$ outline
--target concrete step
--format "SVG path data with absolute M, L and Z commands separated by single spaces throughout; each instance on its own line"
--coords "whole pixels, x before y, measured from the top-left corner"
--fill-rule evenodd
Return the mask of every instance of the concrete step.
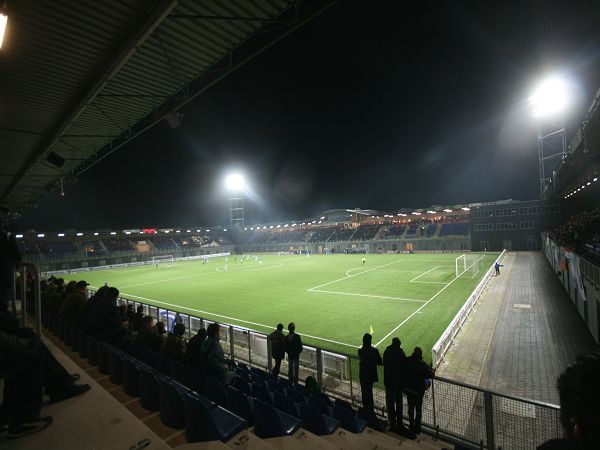
M 308 449 L 315 450 L 338 450 L 343 448 L 332 443 L 323 438 L 303 429 L 299 429 L 293 436 L 266 439 L 265 441 L 271 445 L 281 450 L 304 450 Z

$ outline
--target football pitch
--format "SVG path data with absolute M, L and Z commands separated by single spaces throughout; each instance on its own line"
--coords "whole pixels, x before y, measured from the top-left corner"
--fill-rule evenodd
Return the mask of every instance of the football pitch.
M 459 254 L 417 254 L 261 255 L 215 257 L 205 264 L 197 260 L 101 270 L 69 275 L 67 279 L 85 279 L 94 289 L 106 283 L 119 289 L 122 297 L 164 308 L 269 334 L 278 323 L 296 322 L 297 332 L 302 336 L 304 343 L 354 356 L 365 332 L 373 331 L 373 343 L 382 351 L 397 335 L 408 354 L 417 345 L 423 348 L 425 357 L 429 360 L 431 348 L 494 261 L 498 254 L 471 254 L 479 261 L 476 275 L 470 269 L 457 278 L 455 274 L 455 259 Z

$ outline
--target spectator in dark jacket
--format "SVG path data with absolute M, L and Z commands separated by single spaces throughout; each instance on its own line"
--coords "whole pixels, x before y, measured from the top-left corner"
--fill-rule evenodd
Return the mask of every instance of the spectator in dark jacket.
M 88 283 L 84 280 L 77 282 L 75 288 L 64 301 L 61 306 L 58 315 L 60 319 L 74 325 L 79 326 L 79 320 L 85 308 L 85 304 L 87 301 L 87 289 Z
M 153 318 L 150 316 L 146 316 L 142 318 L 142 325 L 137 334 L 135 338 L 134 343 L 148 348 L 155 352 L 158 352 L 162 346 L 163 340 L 156 332 L 153 327 Z
M 288 326 L 288 334 L 285 338 L 285 351 L 288 356 L 288 379 L 291 385 L 294 386 L 298 384 L 299 368 L 299 356 L 303 349 L 301 337 L 295 333 L 295 323 L 291 322 Z
M 186 342 L 184 337 L 185 331 L 185 325 L 182 323 L 177 323 L 174 328 L 172 333 L 168 335 L 160 350 L 160 354 L 177 361 L 182 362 L 186 351 Z
M 143 306 L 139 305 L 134 315 L 133 314 L 132 324 L 132 328 L 134 332 L 138 332 L 140 329 L 142 325 L 142 320 L 144 316 L 143 310 Z
M 87 316 L 85 322 L 85 327 L 91 335 L 102 341 L 106 341 L 118 346 L 122 344 L 127 334 L 127 329 L 123 326 L 116 303 L 119 293 L 118 289 L 111 287 L 106 291 L 106 297 L 100 299 L 91 310 Z
M 403 402 L 404 368 L 406 360 L 406 356 L 401 346 L 400 338 L 394 337 L 391 345 L 386 348 L 383 355 L 384 375 L 384 381 L 386 396 L 386 403 L 391 430 L 398 433 L 406 434 L 402 420 L 403 414 Z
M 225 362 L 224 353 L 220 343 L 220 327 L 218 323 L 211 323 L 207 329 L 207 338 L 201 346 L 201 357 L 204 368 L 207 375 L 221 382 L 226 382 L 228 371 L 227 366 Z
M 201 350 L 203 344 L 207 337 L 207 330 L 204 328 L 200 328 L 197 333 L 190 339 L 188 343 L 184 360 L 185 365 L 198 369 L 202 369 L 203 367 L 202 363 Z
M 272 356 L 275 361 L 275 365 L 272 371 L 273 377 L 278 377 L 280 372 L 280 368 L 281 362 L 285 355 L 285 336 L 282 331 L 283 329 L 283 324 L 278 324 L 275 331 L 272 332 L 269 337 L 271 348 L 271 352 Z
M 382 360 L 380 354 L 377 348 L 371 346 L 372 340 L 371 334 L 366 333 L 363 337 L 363 346 L 357 351 L 360 359 L 359 370 L 359 377 L 361 388 L 363 408 L 369 410 L 374 411 L 373 384 L 378 381 L 377 365 L 382 365 Z
M 579 356 L 574 364 L 570 366 L 558 377 L 557 384 L 560 401 L 560 419 L 564 432 L 563 439 L 553 439 L 540 446 L 537 450 L 588 450 L 597 449 L 600 441 L 600 383 L 600 348 L 596 350 Z
M 426 387 L 426 379 L 430 379 L 434 376 L 434 372 L 422 358 L 422 349 L 416 346 L 413 353 L 406 361 L 404 383 L 404 390 L 407 396 L 409 421 L 409 430 L 411 433 L 420 434 L 421 430 L 422 407 L 422 403 Z

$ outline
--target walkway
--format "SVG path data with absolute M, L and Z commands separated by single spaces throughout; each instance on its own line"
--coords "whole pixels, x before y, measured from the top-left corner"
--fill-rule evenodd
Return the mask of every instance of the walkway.
M 584 323 L 541 252 L 519 252 L 506 254 L 501 275 L 493 278 L 466 324 L 438 370 L 438 375 L 476 385 L 502 393 L 557 404 L 559 400 L 556 385 L 556 378 L 574 359 L 578 354 L 594 349 L 596 345 Z

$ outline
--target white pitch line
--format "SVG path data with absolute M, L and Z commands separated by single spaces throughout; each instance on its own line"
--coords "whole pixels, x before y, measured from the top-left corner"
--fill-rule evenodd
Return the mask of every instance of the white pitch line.
M 435 267 L 425 272 L 410 280 L 410 282 L 413 282 L 419 278 L 431 272 L 439 267 L 440 266 L 435 266 Z
M 385 299 L 399 300 L 417 302 L 424 303 L 427 301 L 423 300 L 406 298 L 386 296 L 367 294 L 351 293 L 335 291 L 320 290 L 314 289 L 309 290 L 312 292 L 341 295 L 357 296 L 364 297 L 380 298 Z
M 444 285 L 449 284 L 444 282 L 430 281 L 421 281 L 417 280 L 419 281 L 410 281 L 413 283 L 417 283 L 434 284 L 442 284 Z
M 258 326 L 266 328 L 275 328 L 275 324 L 271 326 L 227 316 L 220 314 L 214 313 L 170 303 L 126 293 L 121 293 L 121 295 L 131 297 L 156 303 L 196 312 L 207 315 L 209 315 L 239 322 Z M 304 334 L 300 335 L 310 338 L 333 343 L 353 348 L 359 348 L 360 346 L 345 343 L 321 337 Z M 261 331 L 251 329 L 251 331 L 259 332 Z M 91 286 L 93 288 L 98 289 L 97 287 Z
M 377 347 L 379 345 L 398 329 L 415 315 L 418 313 L 448 287 L 455 281 L 460 278 L 457 277 L 452 280 L 432 297 L 404 320 L 373 346 Z M 483 256 L 477 260 L 484 258 Z
M 347 276 L 328 282 L 322 284 L 317 286 L 312 287 L 307 289 L 309 291 L 313 291 L 327 285 L 335 283 L 341 281 L 346 280 L 352 277 L 355 277 L 362 274 L 385 267 L 390 265 L 400 263 L 398 262 L 403 262 L 403 260 L 398 260 L 392 262 L 363 271 L 351 276 Z

